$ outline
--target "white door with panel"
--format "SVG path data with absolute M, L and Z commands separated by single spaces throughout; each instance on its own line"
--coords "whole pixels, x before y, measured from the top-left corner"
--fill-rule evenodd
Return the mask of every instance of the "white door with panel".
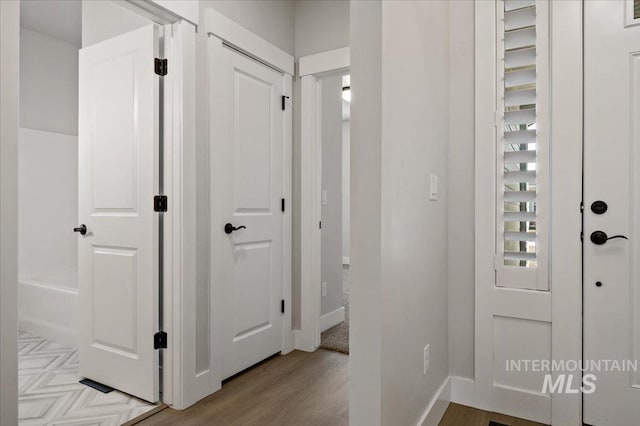
M 217 37 L 210 37 L 212 122 L 210 145 L 211 164 L 212 252 L 212 266 L 214 309 L 219 306 L 221 324 L 213 324 L 214 329 L 220 330 L 222 342 L 221 379 L 227 378 L 280 351 L 282 347 L 282 245 L 283 213 L 281 207 L 283 192 L 283 119 L 282 101 L 284 78 L 283 74 L 226 46 Z
M 158 52 L 158 26 L 150 25 L 81 49 L 79 60 L 79 221 L 86 227 L 79 237 L 79 285 L 81 305 L 80 374 L 85 377 L 152 402 L 159 399 L 159 372 L 158 351 L 154 349 L 154 333 L 158 332 L 159 222 L 153 200 L 159 186 L 159 76 L 154 73 L 154 60 Z
M 585 1 L 584 6 L 584 103 L 584 282 L 584 359 L 588 361 L 609 360 L 640 360 L 640 19 L 634 20 L 633 1 Z M 596 392 L 584 395 L 584 423 L 609 426 L 638 424 L 640 416 L 640 371 L 616 372 L 595 371 Z M 640 4 L 635 15 L 640 15 Z

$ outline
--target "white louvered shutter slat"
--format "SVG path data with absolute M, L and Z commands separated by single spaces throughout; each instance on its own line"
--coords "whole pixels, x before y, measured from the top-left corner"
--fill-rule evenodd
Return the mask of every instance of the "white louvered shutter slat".
M 548 79 L 548 4 L 545 0 L 496 0 L 498 9 L 497 30 L 497 112 L 498 116 L 497 147 L 497 199 L 496 256 L 501 261 L 496 262 L 496 285 L 505 287 L 544 290 L 549 290 L 547 260 L 548 200 L 547 196 L 548 168 L 548 126 L 547 121 Z

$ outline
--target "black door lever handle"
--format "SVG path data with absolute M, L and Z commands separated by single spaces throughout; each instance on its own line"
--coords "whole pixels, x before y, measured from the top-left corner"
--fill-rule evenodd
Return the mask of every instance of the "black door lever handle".
M 628 240 L 628 237 L 621 235 L 616 235 L 609 237 L 608 237 L 606 233 L 602 231 L 594 231 L 590 236 L 590 238 L 591 242 L 597 245 L 601 245 L 605 244 L 608 240 L 615 239 L 623 239 Z
M 227 234 L 231 234 L 233 232 L 237 230 L 244 229 L 246 229 L 246 226 L 244 226 L 234 227 L 231 223 L 227 223 L 224 228 L 224 232 Z
M 82 235 L 86 235 L 87 231 L 86 225 L 82 224 L 78 227 L 72 229 L 74 230 L 72 231 L 80 233 Z

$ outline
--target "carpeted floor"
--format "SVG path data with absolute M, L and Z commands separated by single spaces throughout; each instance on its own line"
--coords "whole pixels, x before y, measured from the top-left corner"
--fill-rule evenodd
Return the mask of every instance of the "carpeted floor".
M 321 342 L 320 347 L 326 349 L 348 354 L 349 354 L 349 296 L 350 292 L 349 279 L 349 266 L 345 265 L 343 268 L 343 302 L 345 310 L 345 321 L 327 330 L 321 334 Z

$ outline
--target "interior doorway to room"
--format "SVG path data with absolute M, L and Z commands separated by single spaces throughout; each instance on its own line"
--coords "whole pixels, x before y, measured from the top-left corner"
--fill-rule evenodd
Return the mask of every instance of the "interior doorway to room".
M 160 397 L 159 351 L 154 348 L 153 336 L 159 329 L 160 225 L 152 200 L 160 191 L 160 76 L 153 71 L 154 58 L 160 57 L 162 27 L 134 10 L 114 2 L 46 1 L 21 1 L 19 177 L 19 273 L 18 296 L 19 339 L 19 421 L 68 422 L 110 419 L 121 424 L 153 408 Z M 91 379 L 92 387 L 79 383 L 79 379 Z M 100 391 L 95 384 L 107 385 Z
M 283 207 L 285 155 L 287 151 L 284 134 L 284 94 L 285 77 L 283 73 L 224 44 L 219 38 L 211 36 L 210 40 L 212 60 L 211 77 L 212 97 L 211 163 L 212 179 L 212 278 L 219 322 L 221 345 L 217 349 L 221 365 L 221 380 L 226 379 L 281 351 L 283 339 L 283 277 L 287 274 L 283 267 L 285 214 Z
M 640 271 L 638 259 L 640 249 L 640 53 L 640 1 L 625 0 L 624 2 L 584 2 L 584 220 L 583 263 L 584 361 L 615 360 L 623 364 L 628 361 L 637 362 L 640 356 Z M 588 371 L 583 374 L 595 374 L 595 392 L 584 394 L 583 420 L 586 424 L 601 425 L 624 425 L 637 423 L 640 400 L 640 372 L 633 368 L 626 368 L 622 371 Z
M 349 311 L 349 268 L 351 263 L 349 235 L 350 177 L 350 119 L 351 85 L 349 70 L 350 64 L 350 49 L 346 47 L 299 58 L 299 71 L 301 85 L 300 204 L 300 296 L 301 304 L 300 329 L 296 336 L 296 348 L 307 351 L 314 351 L 321 346 L 348 353 Z
M 321 149 L 321 227 L 320 276 L 321 282 L 320 333 L 320 347 L 348 354 L 349 350 L 349 272 L 350 258 L 349 254 L 350 156 L 350 107 L 351 99 L 350 76 L 347 71 L 321 76 L 318 80 L 319 102 L 319 130 Z

